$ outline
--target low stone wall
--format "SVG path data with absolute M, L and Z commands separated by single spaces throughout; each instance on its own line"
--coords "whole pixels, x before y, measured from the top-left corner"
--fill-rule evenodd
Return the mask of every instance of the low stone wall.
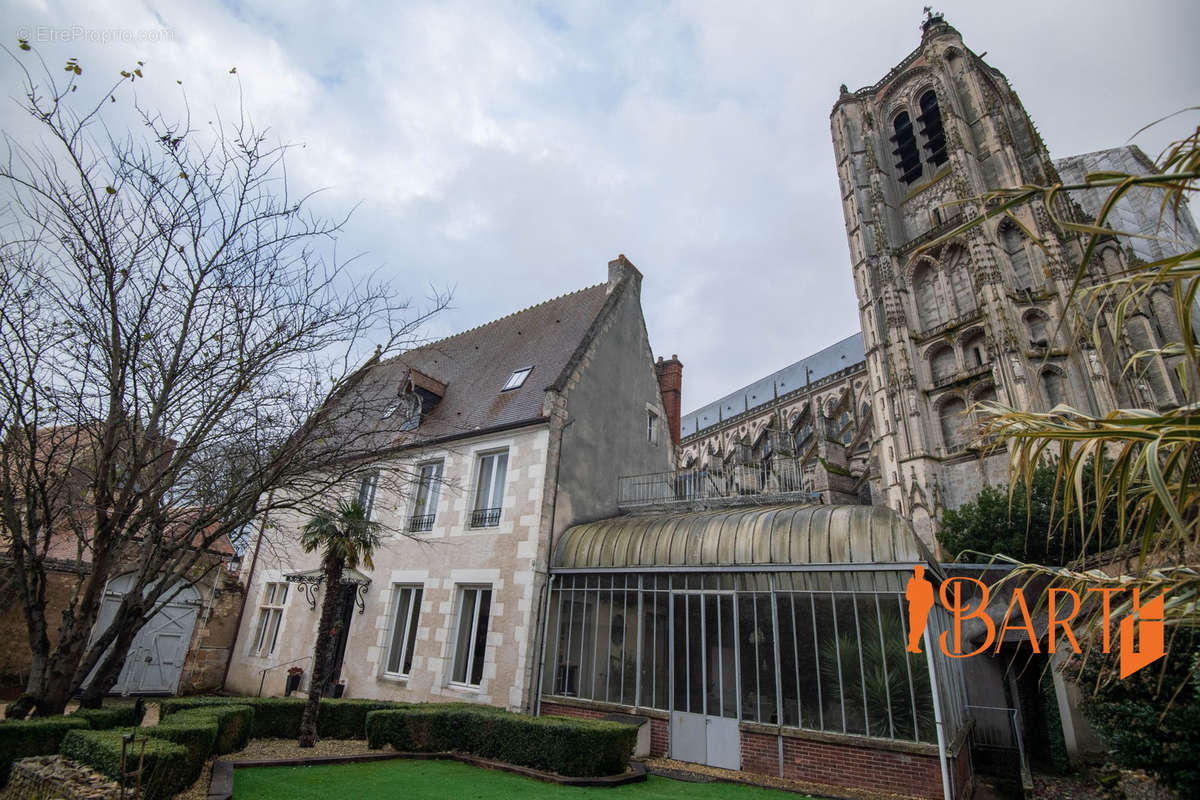
M 121 790 L 117 784 L 94 770 L 55 755 L 33 757 L 20 760 L 13 764 L 8 785 L 0 800 L 121 800 Z M 133 796 L 127 793 L 127 799 Z

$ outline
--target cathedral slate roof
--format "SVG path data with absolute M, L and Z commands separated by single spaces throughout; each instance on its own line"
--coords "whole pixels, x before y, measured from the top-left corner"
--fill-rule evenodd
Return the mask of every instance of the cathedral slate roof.
M 700 408 L 684 416 L 681 422 L 681 433 L 685 437 L 717 424 L 722 420 L 772 401 L 775 397 L 801 388 L 866 360 L 862 333 L 858 332 L 844 339 Z

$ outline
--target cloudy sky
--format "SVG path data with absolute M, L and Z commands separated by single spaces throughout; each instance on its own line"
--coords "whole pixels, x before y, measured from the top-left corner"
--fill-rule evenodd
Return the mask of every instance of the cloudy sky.
M 318 207 L 331 215 L 357 207 L 339 242 L 340 254 L 362 254 L 355 269 L 379 271 L 419 300 L 431 286 L 453 288 L 455 305 L 428 327 L 431 337 L 465 329 L 556 295 L 605 280 L 607 261 L 623 252 L 644 272 L 643 305 L 655 353 L 678 353 L 685 365 L 684 406 L 689 411 L 859 329 L 827 120 L 840 83 L 855 89 L 874 82 L 918 44 L 922 2 L 734 2 L 723 0 L 688 2 L 316 2 L 140 3 L 135 0 L 96 0 L 74 4 L 40 0 L 0 0 L 6 48 L 25 37 L 52 63 L 77 56 L 91 78 L 143 59 L 147 78 L 136 85 L 140 101 L 177 112 L 181 79 L 195 117 L 230 112 L 240 87 L 251 116 L 280 140 L 300 144 L 288 162 L 289 178 L 298 189 L 322 188 Z M 1150 120 L 1198 103 L 1200 4 L 1190 0 L 1008 0 L 988 3 L 960 0 L 939 6 L 973 49 L 1009 76 L 1055 157 L 1117 146 Z M 1136 139 L 1151 155 L 1196 124 L 1196 115 L 1171 121 Z M 0 127 L 14 131 L 17 72 L 5 55 Z

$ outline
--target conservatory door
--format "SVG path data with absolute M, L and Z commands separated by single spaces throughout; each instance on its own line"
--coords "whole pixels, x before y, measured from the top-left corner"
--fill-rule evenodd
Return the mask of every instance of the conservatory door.
M 671 758 L 730 769 L 740 769 L 740 737 L 738 725 L 737 623 L 732 594 L 715 592 L 681 592 L 672 594 L 672 617 L 673 682 L 670 736 Z

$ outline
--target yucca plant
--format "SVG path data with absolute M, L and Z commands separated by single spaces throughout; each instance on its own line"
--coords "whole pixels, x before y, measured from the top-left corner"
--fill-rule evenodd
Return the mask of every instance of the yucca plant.
M 1096 588 L 1138 589 L 1143 603 L 1166 589 L 1165 620 L 1168 626 L 1200 627 L 1200 396 L 1200 367 L 1193 314 L 1200 285 L 1200 250 L 1193 249 L 1148 263 L 1133 263 L 1121 274 L 1096 281 L 1089 268 L 1099 243 L 1112 237 L 1136 237 L 1144 234 L 1110 229 L 1106 223 L 1117 202 L 1131 190 L 1151 188 L 1161 192 L 1160 220 L 1168 222 L 1184 208 L 1184 200 L 1197 190 L 1200 177 L 1200 129 L 1168 147 L 1157 161 L 1159 172 L 1150 174 L 1094 173 L 1078 185 L 1025 186 L 996 191 L 981 199 L 984 212 L 926 247 L 933 247 L 1002 214 L 1020 224 L 1012 209 L 1040 199 L 1057 228 L 1081 240 L 1083 255 L 1069 294 L 1074 313 L 1072 335 L 1088 336 L 1099 351 L 1115 352 L 1134 314 L 1146 305 L 1151 292 L 1168 291 L 1178 323 L 1179 340 L 1134 353 L 1123 366 L 1126 376 L 1137 377 L 1154 358 L 1171 360 L 1185 399 L 1174 409 L 1118 408 L 1100 416 L 1061 404 L 1044 413 L 984 403 L 979 409 L 983 434 L 1009 453 L 1013 487 L 1023 485 L 1028 493 L 1039 465 L 1056 462 L 1055 495 L 1064 517 L 1073 518 L 1086 543 L 1114 539 L 1127 561 L 1098 561 L 1102 569 L 1080 562 L 1062 568 L 1022 563 L 1014 579 L 1045 573 L 1054 578 L 1050 585 L 1075 589 L 1079 593 Z M 1065 192 L 1100 188 L 1109 192 L 1097 219 L 1083 223 L 1069 212 Z M 1132 611 L 1133 591 L 1112 595 L 1109 619 L 1120 619 Z M 1094 634 L 1102 620 L 1099 602 L 1078 622 Z M 1104 512 L 1116 502 L 1116 531 L 1104 531 Z M 1022 226 L 1035 243 L 1038 236 Z

